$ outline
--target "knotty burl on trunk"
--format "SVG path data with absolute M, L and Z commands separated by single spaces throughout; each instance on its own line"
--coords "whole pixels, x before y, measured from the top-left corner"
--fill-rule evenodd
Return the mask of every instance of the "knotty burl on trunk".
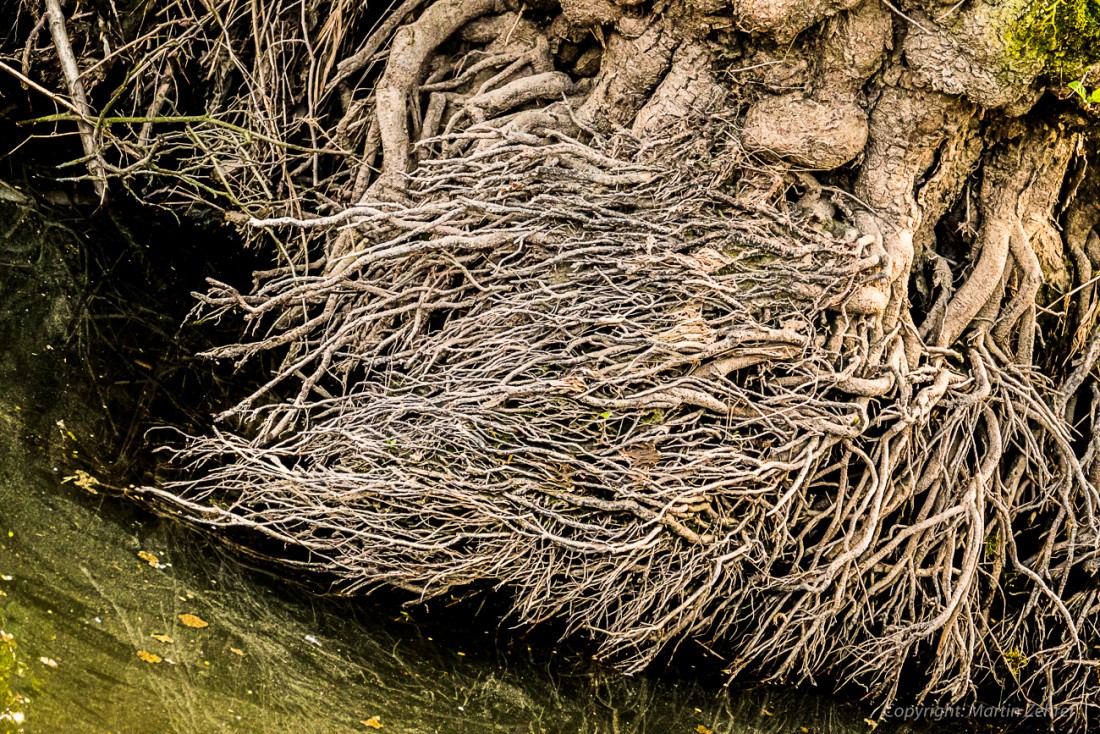
M 410 0 L 380 13 L 352 2 L 224 2 L 175 4 L 154 18 L 101 8 L 70 25 L 92 114 L 80 129 L 96 153 L 88 176 L 179 211 L 216 210 L 277 262 L 247 290 L 215 281 L 200 299 L 205 317 L 240 319 L 243 339 L 209 356 L 273 364 L 267 383 L 220 416 L 219 428 L 177 447 L 175 480 L 140 492 L 161 510 L 210 528 L 240 527 L 308 552 L 275 559 L 321 572 L 346 594 L 390 584 L 428 597 L 462 587 L 503 588 L 520 624 L 560 618 L 627 670 L 639 670 L 670 644 L 697 638 L 722 657 L 731 676 L 863 685 L 881 705 L 897 699 L 1035 702 L 1078 729 L 1098 713 L 1100 458 L 1096 269 L 1100 267 L 1096 113 L 1064 90 L 1097 62 L 1096 2 L 883 2 L 879 0 L 536 0 Z M 5 47 L 64 104 L 65 89 L 28 1 L 23 32 Z

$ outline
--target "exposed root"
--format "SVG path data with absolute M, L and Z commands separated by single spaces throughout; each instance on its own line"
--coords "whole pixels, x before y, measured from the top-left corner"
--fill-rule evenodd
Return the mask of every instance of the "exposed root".
M 592 92 L 578 110 L 577 116 L 586 126 L 605 131 L 628 126 L 645 104 L 651 92 L 661 82 L 672 63 L 673 55 L 682 38 L 670 27 L 671 19 L 665 17 L 629 18 L 622 19 L 607 40 L 607 47 Z
M 981 238 L 981 254 L 974 268 L 947 307 L 937 341 L 939 347 L 951 346 L 957 340 L 990 298 L 1005 272 L 1010 249 L 1022 277 L 1018 295 L 1001 313 L 1001 322 L 992 333 L 1002 344 L 1018 319 L 1035 306 L 1035 296 L 1044 278 L 1033 245 L 1042 244 L 1042 235 L 1046 233 L 1076 142 L 1074 138 L 1039 127 L 1025 136 L 1009 142 L 1004 150 L 996 153 L 986 165 L 981 200 L 984 216 Z M 1030 356 L 1033 335 L 1024 334 L 1020 347 L 1021 354 Z M 1033 325 L 1024 327 L 1025 332 L 1033 331 Z M 1053 278 L 1047 279 L 1056 286 L 1061 285 Z
M 676 128 L 686 119 L 692 119 L 720 105 L 726 96 L 725 90 L 715 81 L 712 70 L 713 64 L 709 54 L 703 46 L 688 42 L 676 49 L 670 69 L 643 108 L 639 110 L 633 121 L 632 134 L 637 138 L 660 137 L 671 128 Z
M 840 11 L 858 5 L 860 0 L 827 0 L 823 2 L 815 0 L 786 0 L 782 2 L 775 2 L 771 0 L 734 0 L 732 10 L 744 30 L 773 35 L 781 45 L 789 43 L 801 32 Z
M 67 31 L 65 17 L 58 0 L 44 0 L 45 12 L 54 46 L 57 52 L 61 67 L 72 102 L 80 118 L 77 123 L 82 145 L 98 196 L 102 199 L 106 196 L 105 182 L 99 166 L 99 150 L 94 138 L 94 131 L 91 123 L 92 115 L 87 100 L 77 61 L 74 55 Z
M 492 11 L 498 0 L 444 0 L 431 4 L 416 22 L 401 28 L 394 37 L 391 52 L 383 74 L 375 91 L 375 107 L 380 129 L 381 143 L 383 152 L 382 185 L 399 190 L 404 189 L 404 176 L 409 169 L 411 148 L 408 120 L 410 98 L 416 89 L 430 55 L 445 41 L 465 24 Z
M 112 181 L 149 185 L 165 206 L 215 205 L 278 258 L 249 291 L 215 281 L 201 298 L 205 318 L 244 318 L 245 336 L 210 356 L 274 364 L 266 383 L 221 415 L 222 428 L 178 447 L 176 481 L 139 492 L 161 510 L 210 528 L 245 528 L 299 554 L 272 560 L 325 573 L 344 594 L 388 584 L 428 596 L 471 585 L 506 588 L 521 623 L 559 617 L 629 671 L 641 669 L 668 645 L 692 636 L 727 658 L 732 675 L 861 684 L 883 705 L 902 695 L 945 701 L 985 700 L 991 690 L 1080 727 L 1096 715 L 1100 550 L 1100 385 L 1093 370 L 1100 353 L 1095 274 L 1100 268 L 1096 175 L 1081 151 L 1095 145 L 1093 124 L 1053 102 L 1023 118 L 1039 70 L 1017 69 L 998 90 L 997 39 L 969 42 L 991 5 L 966 5 L 959 20 L 871 2 L 736 3 L 741 33 L 717 22 L 715 3 L 550 2 L 514 8 L 491 0 L 407 2 L 376 26 L 345 6 L 323 23 L 283 4 L 229 4 L 150 29 L 139 58 L 150 77 L 121 92 L 135 116 L 100 120 L 97 150 Z M 183 117 L 184 67 L 170 49 L 200 49 L 211 80 L 196 86 L 209 108 Z M 784 59 L 778 45 L 802 33 L 799 52 Z

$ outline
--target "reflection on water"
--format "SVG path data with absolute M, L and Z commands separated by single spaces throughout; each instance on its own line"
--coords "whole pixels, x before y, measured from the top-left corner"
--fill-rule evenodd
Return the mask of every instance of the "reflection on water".
M 862 711 L 795 694 L 767 690 L 731 697 L 688 684 L 546 670 L 498 653 L 486 631 L 447 636 L 422 631 L 391 609 L 307 598 L 245 572 L 202 542 L 99 491 L 93 478 L 78 472 L 80 445 L 103 425 L 99 399 L 82 381 L 83 366 L 66 362 L 64 345 L 77 309 L 79 289 L 34 219 L 0 209 L 0 345 L 0 649 L 0 732 L 459 732 L 867 732 Z

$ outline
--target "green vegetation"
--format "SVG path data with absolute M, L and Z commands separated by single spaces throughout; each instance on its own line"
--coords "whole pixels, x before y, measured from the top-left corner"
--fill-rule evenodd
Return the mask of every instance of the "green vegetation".
M 1090 90 L 1080 81 L 1074 81 L 1067 84 L 1068 88 L 1076 94 L 1087 104 L 1095 104 L 1100 103 L 1100 87 Z
M 1079 77 L 1092 65 L 1100 61 L 1100 0 L 1022 0 L 1018 20 L 1009 35 L 1009 52 L 1020 58 L 1041 59 L 1048 70 L 1073 77 Z

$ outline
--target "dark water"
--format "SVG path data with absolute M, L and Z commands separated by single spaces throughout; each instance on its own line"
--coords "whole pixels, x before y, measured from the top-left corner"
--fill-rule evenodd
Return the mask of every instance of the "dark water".
M 0 273 L 0 732 L 564 732 L 867 733 L 866 711 L 800 693 L 767 690 L 733 694 L 686 683 L 623 678 L 608 672 L 579 672 L 564 664 L 541 666 L 499 652 L 488 630 L 429 631 L 396 607 L 319 599 L 249 573 L 198 539 L 115 498 L 81 470 L 84 450 L 107 425 L 102 395 L 89 385 L 87 365 L 74 356 L 73 337 L 82 316 L 82 275 L 73 271 L 73 233 L 49 232 L 44 219 L 0 205 Z

